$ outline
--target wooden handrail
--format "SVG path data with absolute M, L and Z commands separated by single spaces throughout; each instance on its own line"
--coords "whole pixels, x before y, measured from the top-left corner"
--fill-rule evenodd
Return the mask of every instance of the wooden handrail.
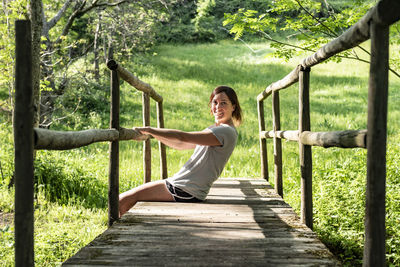
M 299 142 L 299 141 L 304 144 L 314 146 L 320 146 L 326 148 L 332 147 L 347 148 L 367 148 L 366 144 L 367 130 L 350 130 L 342 131 L 322 132 L 318 132 L 304 131 L 299 135 L 299 130 L 287 131 L 272 131 L 264 131 L 260 132 L 260 138 L 276 138 Z
M 113 59 L 108 59 L 107 64 L 108 68 L 112 71 L 116 71 L 118 74 L 118 76 L 127 82 L 132 86 L 143 93 L 142 97 L 143 117 L 143 126 L 150 126 L 150 106 L 149 97 L 150 97 L 157 102 L 157 124 L 159 128 L 164 128 L 163 101 L 162 96 L 157 93 L 150 85 L 140 80 L 140 79 L 124 68 Z M 144 155 L 143 160 L 145 177 L 144 178 L 145 182 L 151 181 L 151 147 L 150 140 L 144 140 L 143 147 L 144 151 Z M 167 171 L 166 154 L 166 148 L 163 143 L 159 142 L 160 159 L 161 171 L 161 177 L 164 179 L 168 177 Z
M 278 91 L 288 87 L 298 82 L 299 77 L 298 73 L 301 66 L 299 64 L 298 66 L 282 79 L 269 85 L 264 91 L 257 96 L 257 101 L 260 102 L 267 98 L 267 97 L 271 95 L 272 92 L 278 92 Z
M 34 148 L 38 150 L 42 149 L 47 150 L 65 150 L 77 148 L 89 145 L 98 142 L 108 142 L 126 140 L 144 141 L 150 138 L 150 136 L 141 134 L 134 130 L 122 128 L 118 130 L 116 129 L 93 129 L 81 131 L 58 131 L 39 128 L 34 128 Z
M 154 99 L 157 102 L 162 102 L 163 100 L 162 96 L 157 93 L 150 85 L 142 81 L 130 72 L 124 68 L 114 60 L 112 59 L 107 62 L 107 67 L 111 70 L 115 70 L 117 71 L 120 78 L 121 78 L 138 90 L 139 90 L 150 95 L 150 97 Z
M 400 2 L 395 0 L 385 0 L 379 2 L 365 15 L 360 20 L 341 35 L 322 47 L 312 55 L 303 59 L 300 65 L 305 68 L 314 66 L 343 51 L 353 48 L 370 38 L 370 31 L 369 29 L 371 20 L 377 21 L 380 24 L 388 26 L 392 24 L 400 19 Z M 257 100 L 261 101 L 268 97 L 273 91 L 278 91 L 298 82 L 300 66 L 298 66 L 282 79 L 269 85 L 264 91 L 257 96 Z
M 299 142 L 299 147 L 301 174 L 301 216 L 304 223 L 311 228 L 313 224 L 312 215 L 312 163 L 311 146 L 350 148 L 367 148 L 367 176 L 365 228 L 365 240 L 363 266 L 385 266 L 385 210 L 386 152 L 388 81 L 388 72 L 389 26 L 400 19 L 400 0 L 381 0 L 372 8 L 355 24 L 340 36 L 325 45 L 312 55 L 303 59 L 299 65 L 282 79 L 271 84 L 257 96 L 257 104 L 259 124 L 260 151 L 261 161 L 261 175 L 264 179 L 268 179 L 268 162 L 267 155 L 266 138 L 274 138 L 275 190 L 282 196 L 282 179 L 281 175 L 282 161 L 281 143 L 276 140 L 285 139 Z M 371 55 L 368 108 L 368 130 L 352 130 L 329 132 L 311 132 L 310 127 L 309 94 L 309 73 L 308 69 L 343 51 L 354 47 L 371 38 Z M 292 85 L 299 82 L 299 131 L 284 131 L 280 129 L 279 91 Z M 273 131 L 265 131 L 264 110 L 263 101 L 272 94 Z

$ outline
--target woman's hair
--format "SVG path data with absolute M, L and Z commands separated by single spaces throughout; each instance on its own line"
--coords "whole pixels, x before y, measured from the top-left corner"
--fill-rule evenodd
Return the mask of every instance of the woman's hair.
M 210 96 L 209 106 L 210 105 L 211 107 L 211 103 L 215 95 L 219 94 L 220 93 L 225 93 L 228 97 L 231 102 L 235 107 L 234 112 L 233 110 L 232 116 L 235 122 L 235 125 L 238 126 L 242 123 L 242 112 L 237 95 L 235 91 L 230 87 L 226 86 L 217 86 L 213 91 Z

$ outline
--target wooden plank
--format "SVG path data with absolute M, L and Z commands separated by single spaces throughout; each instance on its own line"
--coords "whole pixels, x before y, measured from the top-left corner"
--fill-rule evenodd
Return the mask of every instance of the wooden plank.
M 240 266 L 246 265 L 257 266 L 279 265 L 284 266 L 339 266 L 339 263 L 311 230 L 301 222 L 297 214 L 293 211 L 264 179 L 228 178 L 220 178 L 214 184 L 205 202 L 199 203 L 140 202 L 110 228 L 71 258 L 62 264 L 65 266 L 87 266 L 91 265 L 118 266 L 130 265 L 137 266 Z M 242 199 L 237 202 L 228 199 Z
M 16 45 L 15 52 L 16 56 L 15 79 L 15 106 L 13 119 L 15 158 L 15 215 L 14 219 L 15 231 L 15 266 L 34 266 L 34 206 L 34 195 L 33 146 L 33 116 L 34 112 L 33 101 L 32 60 L 31 22 L 27 20 L 17 20 L 15 23 L 15 41 Z

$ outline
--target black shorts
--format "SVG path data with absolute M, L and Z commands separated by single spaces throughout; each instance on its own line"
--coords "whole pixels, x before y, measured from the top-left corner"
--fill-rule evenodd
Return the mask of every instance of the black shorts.
M 168 189 L 171 194 L 176 202 L 185 202 L 194 203 L 201 202 L 203 201 L 182 190 L 174 186 L 167 181 L 165 181 Z

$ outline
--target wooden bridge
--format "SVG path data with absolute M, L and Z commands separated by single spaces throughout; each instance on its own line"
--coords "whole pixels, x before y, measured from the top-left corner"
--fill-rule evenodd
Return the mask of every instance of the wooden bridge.
M 263 179 L 220 179 L 214 186 L 205 203 L 197 204 L 165 203 L 141 203 L 118 221 L 119 167 L 119 140 L 133 140 L 144 141 L 144 156 L 145 182 L 150 180 L 151 169 L 150 138 L 119 126 L 119 77 L 143 93 L 143 121 L 145 126 L 150 124 L 149 102 L 151 96 L 157 103 L 158 127 L 162 128 L 164 124 L 162 104 L 163 100 L 148 84 L 142 82 L 114 61 L 108 61 L 111 71 L 111 104 L 110 129 L 73 132 L 60 132 L 33 128 L 32 73 L 31 34 L 29 21 L 16 21 L 16 72 L 14 123 L 15 169 L 15 266 L 34 266 L 33 153 L 34 149 L 70 149 L 102 141 L 110 141 L 109 196 L 109 229 L 63 265 L 147 265 L 230 265 L 302 265 L 330 266 L 339 264 L 312 232 L 313 222 L 312 185 L 312 146 L 352 148 L 359 147 L 368 149 L 367 158 L 367 172 L 365 225 L 364 266 L 385 266 L 385 232 L 386 152 L 389 52 L 389 26 L 400 19 L 400 2 L 396 0 L 381 0 L 358 22 L 341 35 L 304 60 L 290 73 L 282 79 L 270 85 L 257 96 L 259 132 L 254 135 L 260 139 L 261 171 Z M 310 121 L 310 69 L 330 57 L 360 44 L 371 38 L 371 53 L 368 108 L 368 129 L 331 132 L 311 132 Z M 282 166 L 281 139 L 298 142 L 301 174 L 301 206 L 300 219 L 282 199 Z M 279 91 L 299 82 L 299 130 L 281 131 L 280 126 Z M 273 138 L 274 152 L 275 188 L 269 186 L 267 150 L 266 142 L 267 138 Z M 264 117 L 264 101 L 272 95 L 273 130 L 267 132 Z M 167 177 L 165 148 L 160 143 L 161 178 Z
M 199 266 L 340 266 L 338 262 L 312 230 L 302 223 L 296 213 L 282 199 L 264 179 L 220 178 L 213 186 L 205 203 L 140 202 L 106 231 L 64 263 L 63 266 Z

